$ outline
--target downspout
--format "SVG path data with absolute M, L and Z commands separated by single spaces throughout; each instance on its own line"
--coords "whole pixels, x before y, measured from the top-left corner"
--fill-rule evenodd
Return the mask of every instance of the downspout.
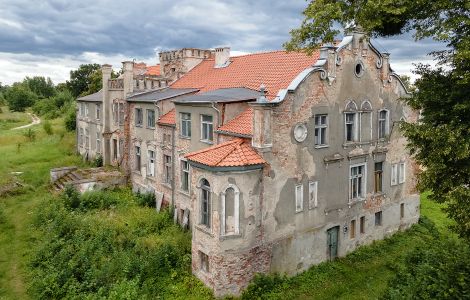
M 170 213 L 173 217 L 174 213 L 175 205 L 175 138 L 176 124 L 172 129 L 172 172 L 171 177 L 172 175 L 171 183 L 172 191 L 171 204 L 171 208 Z
M 220 124 L 221 120 L 220 119 L 220 114 L 221 114 L 220 110 L 215 107 L 215 103 L 217 102 L 211 102 L 212 106 L 212 107 L 217 113 L 217 128 L 221 126 L 223 124 Z M 218 141 L 218 134 L 217 136 L 217 143 Z

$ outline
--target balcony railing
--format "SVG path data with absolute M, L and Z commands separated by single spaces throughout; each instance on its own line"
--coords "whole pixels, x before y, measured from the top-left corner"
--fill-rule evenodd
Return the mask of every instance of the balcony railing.
M 112 79 L 108 81 L 108 88 L 112 90 L 122 90 L 124 87 L 124 83 L 123 79 Z

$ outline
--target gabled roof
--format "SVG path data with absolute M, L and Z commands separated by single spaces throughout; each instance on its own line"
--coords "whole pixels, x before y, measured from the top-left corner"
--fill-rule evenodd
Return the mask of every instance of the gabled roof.
M 160 125 L 169 126 L 175 126 L 176 124 L 176 117 L 175 119 L 176 111 L 174 107 L 173 109 L 166 113 L 167 114 L 162 115 L 158 121 L 159 126 Z
M 253 111 L 251 106 L 244 111 L 228 122 L 218 128 L 218 132 L 222 133 L 226 133 L 244 136 L 251 137 L 253 134 Z
M 222 68 L 214 68 L 214 59 L 206 59 L 199 64 L 171 85 L 175 88 L 197 88 L 204 92 L 224 88 L 243 87 L 251 89 L 258 90 L 261 84 L 266 85 L 267 97 L 272 100 L 277 94 L 279 90 L 287 88 L 293 79 L 305 69 L 313 65 L 317 60 L 319 56 L 319 52 L 314 53 L 312 56 L 297 52 L 274 51 L 234 57 L 229 58 L 231 63 L 227 66 Z
M 97 92 L 92 94 L 77 98 L 77 101 L 81 101 L 98 102 L 102 102 L 103 98 L 103 94 L 102 90 L 101 90 Z
M 149 66 L 146 68 L 146 72 L 145 75 L 156 76 L 160 76 L 161 74 L 160 68 L 160 64 L 158 64 L 154 66 Z
M 127 100 L 131 102 L 152 102 L 159 101 L 172 98 L 191 93 L 197 92 L 197 89 L 189 88 L 178 89 L 166 87 L 152 90 L 148 90 L 143 92 L 142 91 L 136 92 L 127 97 Z
M 173 102 L 180 103 L 196 103 L 219 102 L 225 102 L 223 103 L 255 100 L 260 96 L 260 92 L 255 90 L 243 88 L 223 88 L 201 93 L 195 94 L 182 97 Z
M 236 139 L 195 152 L 184 155 L 189 161 L 203 166 L 215 168 L 225 168 L 242 167 L 255 166 L 259 168 L 265 163 L 264 159 L 254 150 L 250 144 L 250 142 L 240 138 L 236 138 Z

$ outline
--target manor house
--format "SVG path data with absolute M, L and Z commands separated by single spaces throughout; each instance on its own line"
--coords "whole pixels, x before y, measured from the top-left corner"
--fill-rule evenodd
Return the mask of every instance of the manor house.
M 219 296 L 241 293 L 256 273 L 277 272 L 295 274 L 323 261 L 346 255 L 359 246 L 385 237 L 418 221 L 419 215 L 419 196 L 416 190 L 416 166 L 405 149 L 406 141 L 399 129 L 401 121 L 415 122 L 418 115 L 398 99 L 408 94 L 399 77 L 390 67 L 389 54 L 379 52 L 362 32 L 354 31 L 334 45 L 326 45 L 310 56 L 298 52 L 275 51 L 231 57 L 229 48 L 203 49 L 187 48 L 159 53 L 160 65 L 150 66 L 124 61 L 122 76 L 111 80 L 111 65 L 102 65 L 103 87 L 101 91 L 78 99 L 77 130 L 77 151 L 88 160 L 100 155 L 106 165 L 119 166 L 128 177 L 135 191 L 156 193 L 157 208 L 168 205 L 174 208 L 176 222 L 192 231 L 192 271 Z

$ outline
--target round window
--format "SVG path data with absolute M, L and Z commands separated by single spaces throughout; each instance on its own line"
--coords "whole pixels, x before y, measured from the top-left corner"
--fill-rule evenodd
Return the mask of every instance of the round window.
M 297 124 L 294 129 L 294 137 L 297 142 L 302 142 L 306 139 L 307 135 L 307 126 L 306 128 L 305 124 Z
M 357 77 L 361 77 L 363 75 L 364 71 L 364 67 L 362 63 L 363 62 L 358 62 L 355 67 L 355 73 Z

